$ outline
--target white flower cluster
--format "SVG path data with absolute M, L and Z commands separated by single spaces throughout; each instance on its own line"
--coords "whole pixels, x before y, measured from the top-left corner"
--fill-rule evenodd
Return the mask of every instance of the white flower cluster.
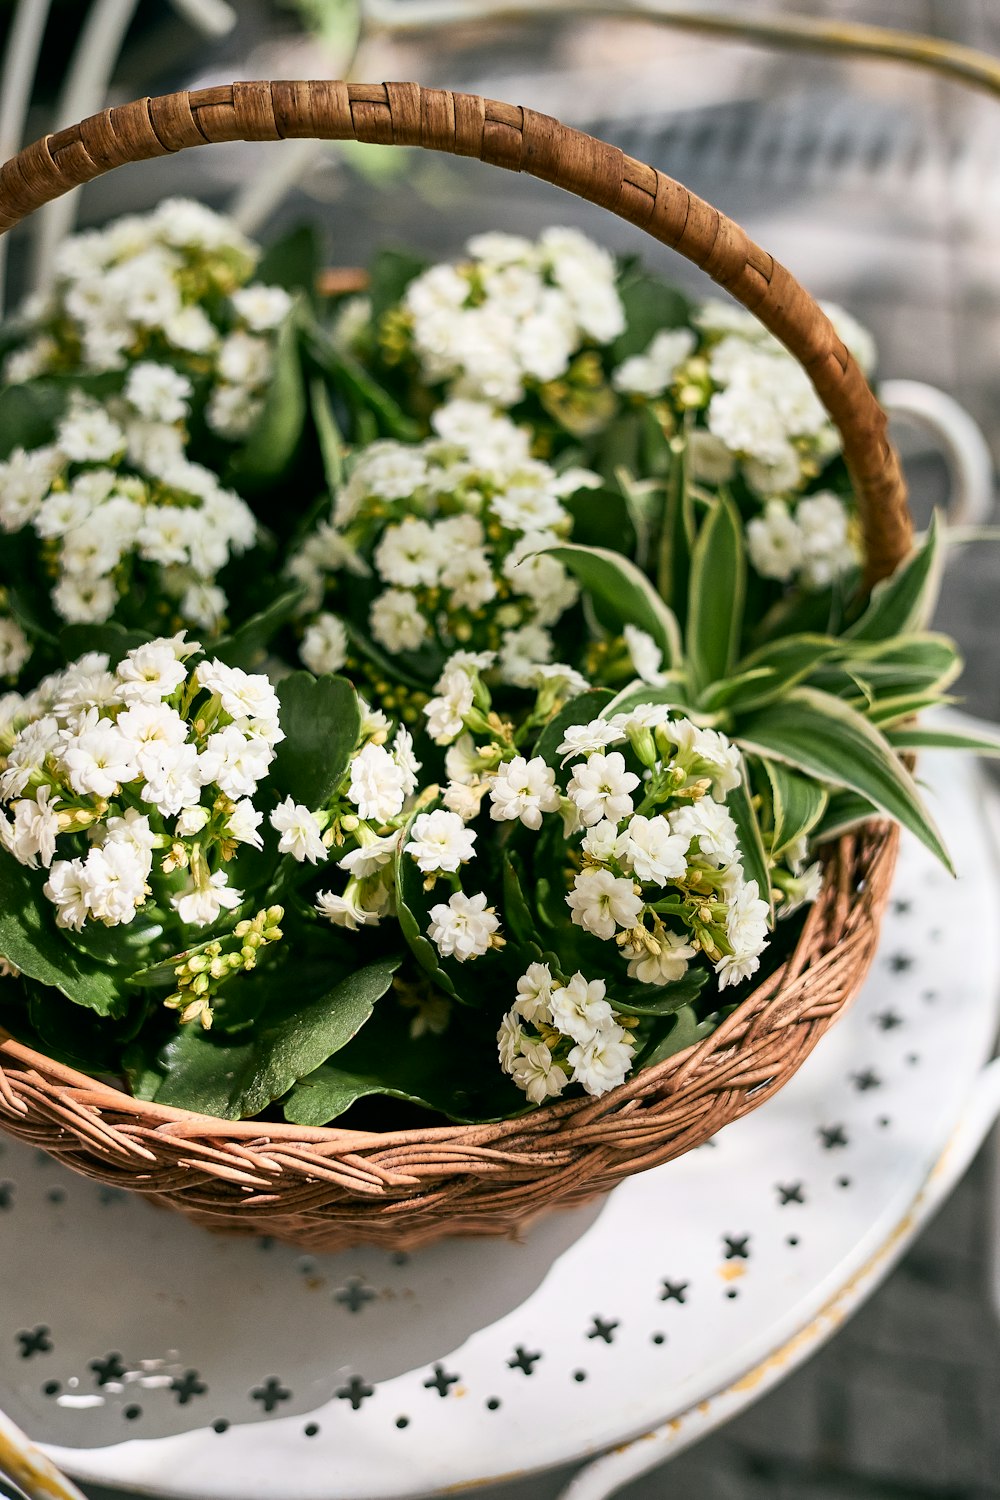
M 382 588 L 370 606 L 368 625 L 373 638 L 389 655 L 464 645 L 497 652 L 501 677 L 512 683 L 526 684 L 539 663 L 549 663 L 554 652 L 550 629 L 578 597 L 578 588 L 561 563 L 543 552 L 569 534 L 572 519 L 562 500 L 595 477 L 577 469 L 558 476 L 550 466 L 529 456 L 527 433 L 480 403 L 456 399 L 433 416 L 438 436 L 414 447 L 383 440 L 364 450 L 335 502 L 333 517 L 309 537 L 289 567 L 293 577 L 308 589 L 307 606 L 316 610 L 335 587 L 338 572 L 373 573 Z M 312 670 L 337 671 L 343 666 L 347 650 L 346 632 L 337 617 L 326 610 L 311 624 L 303 644 L 303 659 Z
M 7 358 L 3 377 L 14 384 L 42 374 L 121 371 L 134 361 L 163 361 L 193 374 L 209 374 L 213 385 L 205 414 L 210 427 L 228 440 L 244 437 L 259 414 L 273 366 L 276 331 L 290 312 L 291 300 L 283 289 L 249 281 L 260 252 L 230 220 L 188 200 L 172 198 L 147 215 L 123 217 L 102 230 L 90 230 L 66 239 L 58 251 L 54 286 L 48 294 L 29 299 L 21 313 L 28 340 Z
M 808 496 L 793 515 L 791 504 L 821 473 L 840 448 L 838 434 L 800 363 L 748 311 L 719 301 L 708 301 L 694 315 L 698 333 L 686 328 L 660 331 L 645 352 L 624 362 L 612 377 L 618 391 L 648 400 L 669 396 L 680 412 L 696 413 L 705 423 L 689 429 L 689 462 L 694 478 L 712 486 L 729 482 L 738 470 L 764 504 L 764 517 L 751 519 L 746 532 L 751 559 L 759 574 L 786 582 L 798 580 L 808 588 L 822 588 L 858 564 L 860 552 L 844 501 L 828 490 Z M 875 364 L 875 350 L 870 336 L 843 308 L 823 304 L 841 338 L 868 374 Z
M 223 487 L 214 473 L 184 456 L 185 421 L 192 392 L 191 380 L 168 365 L 143 360 L 130 368 L 122 398 L 103 404 L 77 393 L 57 428 L 54 444 L 32 450 L 17 449 L 0 467 L 0 528 L 12 534 L 28 526 L 38 535 L 55 580 L 51 596 L 56 613 L 68 623 L 90 623 L 108 620 L 125 597 L 136 603 L 152 584 L 156 597 L 168 599 L 183 622 L 208 630 L 218 630 L 228 602 L 215 577 L 231 559 L 253 545 L 258 530 L 251 510 L 239 496 Z
M 548 965 L 533 962 L 517 983 L 518 997 L 497 1033 L 500 1064 L 534 1105 L 560 1093 L 570 1083 L 581 1085 L 587 1093 L 597 1097 L 622 1084 L 630 1069 L 635 1051 L 626 1028 L 617 1023 L 602 980 L 589 980 L 579 971 L 562 984 L 555 980 Z
M 412 737 L 405 726 L 398 725 L 389 749 L 390 722 L 381 711 L 369 709 L 361 699 L 364 712 L 361 739 L 352 758 L 342 795 L 341 837 L 352 845 L 336 862 L 349 878 L 343 892 L 320 891 L 315 902 L 318 912 L 330 922 L 351 930 L 378 925 L 382 918 L 395 914 L 395 860 L 422 764 L 414 756 Z M 452 847 L 447 826 L 441 827 L 438 814 L 422 814 L 413 820 L 413 842 L 421 852 L 422 868 L 429 868 L 437 856 L 453 869 L 472 851 L 469 840 Z
M 90 920 L 113 926 L 131 922 L 150 897 L 159 905 L 172 907 L 182 923 L 203 928 L 242 902 L 242 892 L 230 886 L 224 864 L 242 842 L 260 848 L 262 815 L 252 801 L 282 739 L 276 694 L 267 679 L 209 659 L 190 669 L 186 662 L 202 648 L 181 633 L 132 649 L 112 672 L 106 655 L 93 652 L 45 680 L 26 698 L 12 693 L 0 702 L 0 800 L 11 816 L 0 816 L 0 842 L 21 864 L 50 871 L 44 889 L 61 927 L 78 930 Z
M 516 405 L 530 388 L 564 377 L 575 355 L 587 345 L 608 345 L 624 330 L 625 317 L 612 256 L 574 229 L 550 228 L 535 242 L 511 234 L 489 233 L 473 237 L 466 246 L 471 259 L 457 264 L 438 264 L 415 278 L 405 292 L 401 308 L 409 322 L 411 344 L 424 380 L 431 385 L 447 384 L 450 394 L 482 400 L 502 409 Z
M 801 499 L 793 506 L 781 499 L 767 500 L 762 516 L 753 518 L 746 524 L 746 539 L 751 562 L 761 576 L 785 582 L 796 579 L 809 589 L 822 589 L 858 565 L 861 555 L 855 527 L 843 500 L 831 491 L 822 491 Z
M 24 632 L 16 620 L 11 617 L 0 614 L 0 680 L 15 681 L 31 655 L 31 646 Z

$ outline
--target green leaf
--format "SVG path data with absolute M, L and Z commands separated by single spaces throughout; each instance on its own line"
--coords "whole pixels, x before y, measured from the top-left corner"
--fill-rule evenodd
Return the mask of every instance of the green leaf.
M 568 727 L 589 723 L 602 715 L 612 701 L 613 695 L 609 689 L 592 689 L 567 703 L 546 725 L 535 742 L 531 753 L 532 757 L 541 757 L 547 765 L 559 772 L 562 758 L 557 750 L 564 737 Z
M 663 653 L 665 666 L 670 667 L 679 662 L 682 654 L 680 632 L 676 617 L 659 596 L 645 575 L 624 556 L 604 548 L 560 544 L 543 550 L 564 564 L 599 605 L 603 616 L 619 631 L 628 622 L 650 634 Z
M 879 817 L 879 811 L 870 801 L 851 792 L 838 792 L 831 796 L 825 813 L 813 831 L 811 842 L 814 846 L 835 838 Z
M 994 738 L 931 726 L 887 730 L 886 739 L 896 749 L 902 751 L 921 748 L 935 748 L 966 751 L 989 757 L 1000 757 L 1000 737 Z
M 623 276 L 619 290 L 625 313 L 625 329 L 611 347 L 611 359 L 615 366 L 631 356 L 645 352 L 656 333 L 662 330 L 682 327 L 689 323 L 692 309 L 689 300 L 674 287 L 643 271 L 630 270 Z
M 428 267 L 427 258 L 404 249 L 389 248 L 378 251 L 372 262 L 369 291 L 373 320 L 377 321 L 388 311 L 398 305 L 410 283 Z
M 825 662 L 843 654 L 844 644 L 832 636 L 816 634 L 800 634 L 766 644 L 742 659 L 737 665 L 736 674 L 728 680 L 734 684 L 742 681 L 742 687 L 727 694 L 726 707 L 731 712 L 745 712 L 784 696 L 791 687 L 806 679 Z M 752 679 L 749 675 L 764 670 L 770 674 L 767 678 Z
M 746 585 L 746 561 L 741 521 L 735 507 L 725 494 L 719 493 L 702 523 L 693 547 L 687 620 L 686 651 L 694 690 L 699 691 L 728 676 L 737 657 L 742 631 Z
M 770 910 L 769 925 L 773 926 L 773 902 L 769 867 L 758 816 L 748 777 L 746 763 L 741 764 L 742 779 L 741 784 L 728 794 L 726 802 L 737 829 L 741 861 L 746 878 L 757 883 L 759 897 L 768 903 Z
M 369 1019 L 378 1000 L 384 995 L 400 962 L 397 955 L 379 960 L 347 976 L 323 996 L 296 1002 L 293 980 L 289 987 L 292 997 L 283 1016 L 265 1024 L 252 1040 L 235 1041 L 191 1024 L 182 1027 L 160 1056 L 167 1073 L 156 1094 L 156 1102 L 228 1119 L 248 1118 L 257 1114 L 346 1045 Z
M 694 1008 L 690 1005 L 682 1007 L 674 1016 L 671 1027 L 661 1041 L 641 1058 L 641 1067 L 646 1068 L 666 1060 L 702 1040 L 716 1029 L 718 1022 L 713 1016 L 700 1021 Z
M 256 268 L 254 281 L 268 285 L 279 286 L 290 292 L 304 291 L 309 297 L 313 295 L 323 256 L 319 235 L 314 224 L 306 223 L 298 226 L 266 248 Z
M 503 857 L 504 916 L 508 932 L 518 944 L 524 946 L 534 943 L 537 938 L 537 919 L 532 912 L 523 892 L 523 875 L 520 861 L 515 853 L 505 851 Z
M 636 535 L 629 504 L 621 491 L 609 488 L 582 488 L 563 502 L 573 517 L 573 536 L 577 544 L 608 548 L 631 556 L 635 553 Z
M 394 399 L 353 355 L 336 347 L 326 332 L 312 323 L 305 329 L 306 344 L 313 359 L 356 410 L 354 415 L 359 423 L 367 412 L 375 419 L 381 432 L 390 437 L 409 442 L 418 441 L 423 434 L 418 423 L 408 416 Z
M 90 652 L 101 652 L 107 655 L 113 669 L 128 653 L 155 638 L 150 633 L 139 629 L 127 629 L 113 621 L 102 624 L 78 624 L 65 626 L 58 636 L 60 653 L 66 661 L 72 661 Z
M 0 460 L 5 460 L 18 447 L 31 449 L 49 442 L 54 434 L 56 421 L 65 407 L 67 389 L 56 381 L 36 380 L 9 386 L 0 391 Z
M 331 494 L 335 494 L 344 482 L 344 466 L 345 442 L 334 415 L 333 408 L 325 383 L 321 377 L 315 376 L 309 382 L 310 406 L 319 443 L 325 480 Z
M 274 353 L 273 372 L 262 411 L 245 444 L 233 454 L 230 463 L 231 474 L 245 490 L 263 489 L 280 478 L 290 464 L 299 442 L 306 416 L 306 399 L 299 344 L 299 309 L 295 308 L 286 318 L 279 332 Z
M 475 998 L 460 993 L 455 976 L 462 971 L 456 961 L 442 959 L 436 947 L 426 935 L 430 905 L 447 898 L 424 890 L 424 876 L 412 858 L 403 852 L 415 818 L 439 805 L 438 789 L 432 786 L 419 796 L 399 840 L 394 863 L 397 919 L 407 944 L 420 966 L 436 985 L 452 998 L 464 1003 L 475 1003 Z M 473 965 L 481 976 L 482 958 Z
M 40 872 L 31 872 L 5 851 L 0 850 L 0 954 L 30 978 L 56 989 L 74 1003 L 88 1008 L 103 1016 L 119 1017 L 125 1013 L 128 1000 L 114 971 L 71 947 L 55 924 L 52 907 L 40 890 L 45 879 Z
M 928 529 L 923 545 L 901 564 L 891 577 L 874 585 L 868 606 L 860 618 L 843 633 L 848 639 L 860 641 L 886 640 L 918 630 L 926 624 L 933 610 L 940 579 L 941 557 L 939 529 L 935 515 Z
M 614 1010 L 629 1015 L 649 1017 L 661 1017 L 670 1015 L 695 1000 L 709 979 L 708 970 L 703 968 L 690 969 L 680 980 L 660 986 L 631 985 L 626 993 L 620 991 L 609 997 Z
M 830 795 L 818 783 L 780 763 L 766 759 L 761 763 L 771 787 L 774 828 L 771 853 L 773 858 L 778 859 L 791 844 L 814 829 L 827 807 Z
M 628 712 L 644 704 L 663 704 L 685 714 L 691 713 L 690 697 L 685 684 L 679 680 L 679 674 L 671 674 L 671 680 L 657 688 L 638 678 L 617 693 L 601 712 L 600 717 L 608 719 L 619 713 Z
M 356 690 L 346 678 L 328 675 L 317 678 L 303 671 L 292 673 L 281 681 L 277 689 L 280 706 L 279 719 L 285 738 L 278 746 L 271 774 L 277 789 L 313 810 L 324 807 L 337 790 L 346 773 L 361 730 L 361 712 Z
M 905 826 L 933 852 L 949 870 L 953 868 L 932 819 L 922 803 L 918 789 L 881 733 L 845 702 L 809 688 L 798 687 L 784 701 L 756 714 L 743 725 L 736 737 L 744 751 L 787 764 L 831 786 L 854 791 Z
M 297 586 L 282 593 L 263 609 L 246 620 L 238 627 L 211 645 L 211 654 L 228 665 L 249 671 L 258 670 L 273 638 L 281 628 L 296 616 L 306 595 L 306 588 Z
M 499 1068 L 493 1027 L 484 1027 L 479 1016 L 454 1011 L 444 1035 L 411 1036 L 410 1027 L 414 1012 L 387 1000 L 362 1032 L 332 1060 L 300 1080 L 284 1103 L 285 1119 L 297 1124 L 323 1126 L 340 1115 L 359 1099 L 376 1095 L 397 1099 L 434 1110 L 458 1122 L 483 1122 L 519 1116 L 531 1108 L 523 1095 Z M 468 1014 L 470 1025 L 461 1024 Z

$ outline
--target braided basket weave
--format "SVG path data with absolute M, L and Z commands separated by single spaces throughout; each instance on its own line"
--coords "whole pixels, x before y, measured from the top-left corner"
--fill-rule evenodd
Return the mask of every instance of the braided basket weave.
M 0 1126 L 89 1176 L 140 1192 L 206 1226 L 272 1235 L 321 1251 L 365 1240 L 404 1249 L 450 1235 L 511 1234 L 545 1208 L 577 1204 L 698 1145 L 780 1089 L 857 992 L 873 956 L 896 855 L 897 832 L 886 823 L 873 823 L 826 850 L 823 887 L 791 957 L 752 992 L 710 1037 L 600 1097 L 558 1101 L 518 1120 L 379 1133 L 209 1118 L 137 1100 L 44 1057 L 0 1032 Z M 241 83 L 127 103 L 38 141 L 0 168 L 0 233 L 51 199 L 119 165 L 218 141 L 310 137 L 420 146 L 530 173 L 611 210 L 692 260 L 757 316 L 801 361 L 838 428 L 858 496 L 869 585 L 890 574 L 909 550 L 911 530 L 899 460 L 885 438 L 885 418 L 863 376 L 817 305 L 789 274 L 729 219 L 663 174 L 600 141 L 525 108 L 405 83 L 377 85 L 294 81 Z

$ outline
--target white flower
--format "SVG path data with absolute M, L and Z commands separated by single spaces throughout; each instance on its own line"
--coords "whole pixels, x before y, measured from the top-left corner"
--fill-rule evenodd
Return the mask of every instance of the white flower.
M 148 877 L 152 864 L 152 852 L 159 844 L 159 838 L 153 831 L 147 817 L 134 808 L 128 808 L 123 815 L 110 817 L 103 825 L 97 825 L 93 831 L 101 844 L 122 843 L 128 844 L 138 855 L 144 871 L 144 879 Z
M 29 452 L 17 447 L 6 462 L 0 464 L 0 525 L 8 532 L 18 531 L 35 517 L 56 475 L 62 467 L 62 457 L 55 448 L 35 449 Z
M 505 1072 L 512 1073 L 515 1061 L 519 1055 L 526 1035 L 513 1011 L 504 1016 L 497 1037 L 500 1065 Z
M 144 773 L 144 765 L 152 746 L 182 744 L 187 740 L 188 726 L 177 710 L 162 702 L 148 703 L 139 701 L 118 715 L 116 726 L 139 770 Z
M 403 847 L 424 873 L 453 872 L 475 855 L 474 845 L 476 833 L 466 828 L 461 817 L 454 812 L 438 809 L 432 812 L 418 815 L 412 824 L 410 841 Z
M 237 801 L 226 823 L 226 833 L 238 843 L 246 843 L 257 849 L 263 848 L 263 840 L 259 830 L 264 814 L 254 807 L 252 802 L 247 798 Z
M 383 746 L 367 743 L 351 762 L 351 779 L 347 796 L 357 806 L 360 817 L 382 823 L 396 816 L 402 809 L 405 798 L 406 773 L 399 767 L 389 752 Z
M 517 999 L 514 1003 L 513 1012 L 520 1016 L 525 1020 L 534 1024 L 543 1024 L 551 1021 L 550 1001 L 552 993 L 553 981 L 549 966 L 537 962 L 529 965 L 525 973 L 517 980 Z
M 266 740 L 256 736 L 247 737 L 243 729 L 234 724 L 230 724 L 208 737 L 204 750 L 198 759 L 199 774 L 204 783 L 213 782 L 228 796 L 235 800 L 245 796 L 252 796 L 259 782 L 266 777 L 275 753 Z
M 153 804 L 165 816 L 177 815 L 183 808 L 199 803 L 203 781 L 198 754 L 195 745 L 186 743 L 177 745 L 161 744 L 150 748 L 144 760 L 144 774 L 146 781 L 141 794 L 143 800 Z
M 725 805 L 703 797 L 698 801 L 675 810 L 668 815 L 672 831 L 688 841 L 697 839 L 700 859 L 720 869 L 738 860 L 739 850 L 736 826 Z
M 233 292 L 231 300 L 239 316 L 253 332 L 258 333 L 270 331 L 278 327 L 284 320 L 291 309 L 292 301 L 288 292 L 282 288 L 261 283 L 253 283 Z
M 139 769 L 133 746 L 110 720 L 97 719 L 95 714 L 95 723 L 80 733 L 66 739 L 58 755 L 71 786 L 81 795 L 91 794 L 106 798 L 113 796 L 121 784 L 137 779 Z
M 178 655 L 176 637 L 173 641 L 161 639 L 143 645 L 129 652 L 117 668 L 116 676 L 120 684 L 119 695 L 124 703 L 156 703 L 171 696 L 186 679 L 187 671 Z M 188 642 L 185 650 L 199 649 Z
M 0 677 L 16 677 L 31 655 L 31 647 L 22 629 L 13 619 L 0 618 Z
M 189 585 L 182 595 L 179 604 L 179 611 L 183 619 L 200 628 L 215 632 L 219 630 L 223 621 L 227 605 L 226 593 L 218 586 L 196 581 Z
M 485 551 L 478 549 L 460 551 L 446 562 L 440 574 L 441 585 L 450 591 L 450 608 L 477 611 L 496 596 L 497 590 L 489 558 Z
M 665 817 L 658 815 L 652 818 L 636 815 L 630 821 L 627 828 L 627 840 L 622 859 L 626 867 L 639 881 L 663 885 L 666 881 L 683 879 L 687 871 L 686 856 L 690 840 L 674 831 Z
M 503 679 L 516 686 L 528 686 L 536 665 L 546 664 L 551 660 L 554 644 L 550 633 L 539 625 L 530 623 L 504 632 L 499 655 L 499 670 Z
M 364 904 L 362 890 L 357 881 L 352 879 L 341 896 L 331 892 L 318 892 L 316 900 L 316 908 L 320 914 L 335 925 L 343 926 L 350 930 L 355 930 L 366 925 L 379 925 L 380 911 Z
M 57 447 L 71 462 L 90 463 L 106 462 L 113 459 L 123 451 L 126 445 L 124 431 L 98 406 L 79 406 L 63 419 L 57 430 Z
M 663 654 L 651 635 L 628 622 L 623 628 L 623 636 L 635 670 L 638 676 L 650 686 L 661 687 L 666 679 L 662 669 Z
M 232 910 L 239 906 L 243 899 L 243 892 L 228 886 L 228 877 L 225 871 L 220 870 L 212 874 L 207 885 L 198 886 L 192 881 L 187 890 L 171 897 L 171 902 L 183 923 L 194 926 L 208 926 L 216 921 L 222 910 Z
M 87 903 L 91 914 L 107 926 L 126 924 L 134 919 L 137 907 L 145 900 L 145 883 L 150 867 L 149 853 L 129 840 L 109 840 L 104 845 L 91 848 L 84 863 L 83 872 L 87 890 Z
M 541 1104 L 546 1098 L 558 1095 L 569 1081 L 561 1066 L 553 1061 L 549 1048 L 541 1041 L 523 1043 L 521 1054 L 514 1059 L 511 1071 L 514 1081 L 532 1103 Z
M 59 861 L 52 865 L 43 893 L 56 907 L 55 919 L 58 926 L 78 931 L 84 926 L 89 910 L 89 882 L 81 858 L 70 861 Z
M 488 789 L 488 783 L 484 781 L 463 782 L 453 781 L 447 785 L 442 795 L 443 804 L 467 823 L 479 816 L 483 797 Z
M 393 745 L 392 755 L 403 776 L 402 788 L 405 796 L 409 797 L 416 789 L 422 764 L 416 757 L 414 752 L 412 735 L 405 725 L 400 725 L 397 730 Z
M 268 340 L 238 330 L 224 337 L 218 352 L 218 369 L 222 379 L 239 387 L 253 387 L 265 384 L 270 377 L 272 357 L 272 346 Z
M 347 632 L 339 616 L 324 611 L 306 630 L 300 649 L 300 656 L 305 666 L 317 676 L 329 673 L 339 673 L 344 666 L 347 656 Z
M 109 618 L 118 602 L 117 590 L 111 578 L 64 575 L 53 590 L 51 596 L 53 605 L 60 617 L 70 624 L 102 623 Z
M 212 693 L 219 695 L 224 711 L 242 726 L 248 724 L 255 734 L 263 736 L 264 730 L 257 725 L 272 726 L 266 736 L 271 744 L 276 744 L 284 737 L 279 729 L 274 737 L 273 728 L 278 725 L 280 705 L 274 688 L 267 677 L 262 674 L 251 674 L 217 660 L 201 662 L 195 672 L 197 683 Z
M 585 755 L 605 749 L 608 745 L 622 741 L 625 737 L 621 729 L 615 722 L 596 719 L 584 725 L 568 725 L 557 751 L 562 757 L 562 764 L 574 756 Z
M 212 817 L 209 809 L 199 804 L 183 808 L 177 818 L 175 826 L 175 833 L 182 838 L 192 837 L 206 827 Z
M 720 974 L 720 988 L 755 971 L 760 954 L 766 946 L 769 920 L 769 904 L 761 899 L 756 881 L 743 882 L 742 878 L 734 891 L 728 893 L 727 938 L 733 949 L 732 957 L 722 958 L 715 971 Z M 741 970 L 737 975 L 732 972 L 734 968 Z
M 278 845 L 279 853 L 290 854 L 299 862 L 309 861 L 314 864 L 327 858 L 328 851 L 322 840 L 322 827 L 316 816 L 305 805 L 295 803 L 290 795 L 270 813 L 270 825 L 281 834 Z
M 172 367 L 145 360 L 131 367 L 123 394 L 141 416 L 164 423 L 174 423 L 184 420 L 188 411 L 188 404 L 193 388 L 190 380 Z
M 474 687 L 472 679 L 464 670 L 454 669 L 446 672 L 437 684 L 438 696 L 431 698 L 425 706 L 423 711 L 427 719 L 427 732 L 436 743 L 442 745 L 450 743 L 462 733 L 465 716 L 472 711 L 474 696 Z
M 485 954 L 492 945 L 491 940 L 498 931 L 500 923 L 493 909 L 487 906 L 487 897 L 483 892 L 469 897 L 463 892 L 459 891 L 452 894 L 447 905 L 440 903 L 430 909 L 428 934 L 443 957 L 453 957 L 460 963 Z
M 590 826 L 605 817 L 616 823 L 633 812 L 631 793 L 640 783 L 640 778 L 634 773 L 627 770 L 623 755 L 618 751 L 606 756 L 598 752 L 590 755 L 586 762 L 574 766 L 572 776 L 567 788 L 567 795 L 576 806 L 584 823 Z
M 613 1026 L 599 1032 L 589 1043 L 575 1046 L 568 1055 L 567 1062 L 573 1069 L 572 1082 L 580 1084 L 589 1095 L 600 1096 L 621 1085 L 631 1068 L 635 1050 L 622 1027 Z
M 602 868 L 585 868 L 576 875 L 573 889 L 565 899 L 571 910 L 573 922 L 603 940 L 609 940 L 615 936 L 616 926 L 628 929 L 637 923 L 644 904 L 641 895 L 636 895 L 631 879 L 617 877 L 609 870 Z
M 376 874 L 392 861 L 399 843 L 400 834 L 394 832 L 382 837 L 368 835 L 360 846 L 339 859 L 338 865 L 356 879 L 363 879 Z
M 763 517 L 755 517 L 748 522 L 746 528 L 747 545 L 753 567 L 761 576 L 784 581 L 790 580 L 802 565 L 804 553 L 802 533 L 786 504 L 779 499 L 768 500 Z
M 389 526 L 376 547 L 373 560 L 377 573 L 387 582 L 402 588 L 433 587 L 438 583 L 442 567 L 446 560 L 442 546 L 432 526 L 422 519 L 407 517 L 401 523 Z
M 647 985 L 662 985 L 674 982 L 684 977 L 690 960 L 697 956 L 697 950 L 685 941 L 685 937 L 666 930 L 658 930 L 654 938 L 659 951 L 655 953 L 645 944 L 635 945 L 625 944 L 620 951 L 629 960 L 628 971 L 629 977 Z
M 393 655 L 418 649 L 427 637 L 429 626 L 426 618 L 421 611 L 416 595 L 408 590 L 392 588 L 385 591 L 373 601 L 370 611 L 369 620 L 372 633 L 377 642 Z
M 490 811 L 493 821 L 509 821 L 517 819 L 527 828 L 537 831 L 541 826 L 542 814 L 559 811 L 560 795 L 556 785 L 554 772 L 540 756 L 528 760 L 519 756 L 500 765 L 489 784 L 489 793 L 492 805 Z
M 676 745 L 675 758 L 679 765 L 696 778 L 707 776 L 711 780 L 713 796 L 717 801 L 723 801 L 727 794 L 740 785 L 742 780 L 742 764 L 739 749 L 717 730 L 700 728 L 688 719 L 678 717 L 665 726 L 665 734 Z
M 0 842 L 22 864 L 36 869 L 39 857 L 44 868 L 50 866 L 55 853 L 55 842 L 59 829 L 58 817 L 48 804 L 52 789 L 45 785 L 38 788 L 35 799 L 25 799 L 14 802 L 12 808 L 14 816 L 12 825 L 0 817 Z
M 661 396 L 672 382 L 677 369 L 693 352 L 696 345 L 696 336 L 689 328 L 659 330 L 644 353 L 625 360 L 612 377 L 612 383 L 616 390 L 655 398 Z
M 609 863 L 623 858 L 628 846 L 628 834 L 627 830 L 619 834 L 617 823 L 607 820 L 602 820 L 587 829 L 582 842 L 582 850 L 591 860 L 601 863 Z
M 59 734 L 58 721 L 50 715 L 45 715 L 20 729 L 6 758 L 6 768 L 0 775 L 0 795 L 7 798 L 18 795 L 27 785 L 33 774 L 41 771 L 48 756 L 59 745 Z
M 588 980 L 578 971 L 566 984 L 554 987 L 551 994 L 550 1010 L 553 1023 L 559 1030 L 577 1043 L 586 1044 L 610 1026 L 615 1026 L 613 1010 L 606 998 L 606 986 L 603 980 Z

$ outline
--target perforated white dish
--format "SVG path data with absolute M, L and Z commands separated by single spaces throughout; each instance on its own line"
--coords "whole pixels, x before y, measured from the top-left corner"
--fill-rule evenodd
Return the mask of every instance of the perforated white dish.
M 0 1143 L 0 1404 L 74 1476 L 189 1500 L 370 1500 L 432 1493 L 579 1459 L 654 1425 L 730 1384 L 802 1328 L 887 1239 L 939 1156 L 993 1040 L 1000 987 L 1000 937 L 976 917 L 999 896 L 993 849 L 982 813 L 987 787 L 974 767 L 927 756 L 934 807 L 962 877 L 954 882 L 907 838 L 875 968 L 859 1000 L 779 1096 L 696 1152 L 621 1185 L 602 1205 L 551 1217 L 520 1243 L 451 1242 L 405 1257 L 373 1249 L 306 1257 L 282 1245 L 218 1239 L 135 1197 L 92 1185 L 20 1144 Z

